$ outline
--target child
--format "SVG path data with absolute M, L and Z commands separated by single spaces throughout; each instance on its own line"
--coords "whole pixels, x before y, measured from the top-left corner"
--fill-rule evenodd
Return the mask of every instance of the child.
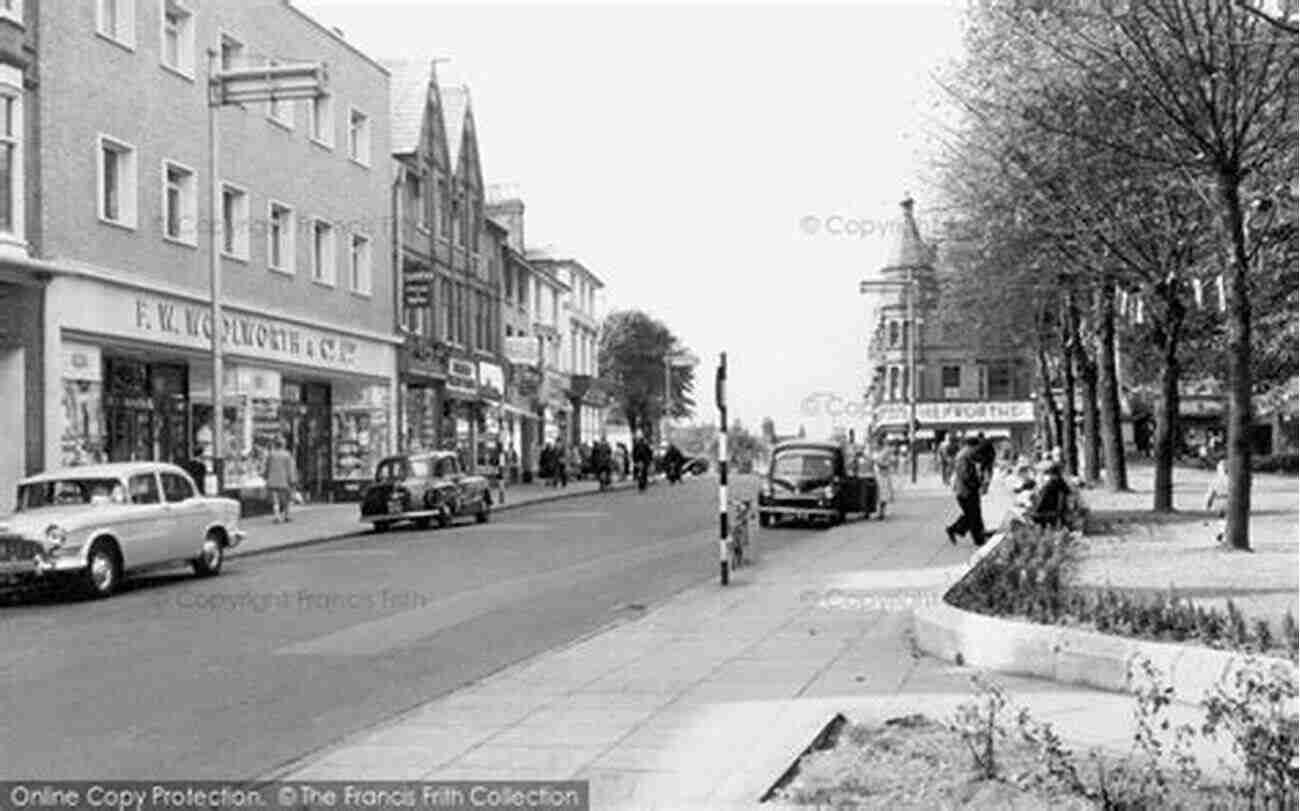
M 1227 466 L 1226 460 L 1222 460 L 1217 463 L 1215 477 L 1211 482 L 1207 491 L 1205 501 L 1205 509 L 1209 511 L 1215 511 L 1217 503 L 1222 500 L 1223 504 L 1217 510 L 1219 519 L 1226 519 L 1226 504 L 1229 490 Z M 1222 527 L 1216 537 L 1217 542 L 1222 542 L 1224 533 Z

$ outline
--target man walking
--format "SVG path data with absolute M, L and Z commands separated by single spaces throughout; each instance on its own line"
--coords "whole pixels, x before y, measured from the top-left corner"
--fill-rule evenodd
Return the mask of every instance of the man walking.
M 968 437 L 963 448 L 954 459 L 953 488 L 961 515 L 945 529 L 950 543 L 956 545 L 959 537 L 969 533 L 975 546 L 982 546 L 986 540 L 981 511 L 981 496 L 985 485 L 978 452 L 980 441 L 977 437 Z
M 292 455 L 287 451 L 286 442 L 283 436 L 277 436 L 274 445 L 267 458 L 265 473 L 266 486 L 271 494 L 275 523 L 290 521 L 289 508 L 292 498 L 292 489 L 297 486 L 297 475 L 295 461 Z
M 638 489 L 645 490 L 647 486 L 650 466 L 653 460 L 653 452 L 646 438 L 642 435 L 636 438 L 633 449 L 633 459 Z

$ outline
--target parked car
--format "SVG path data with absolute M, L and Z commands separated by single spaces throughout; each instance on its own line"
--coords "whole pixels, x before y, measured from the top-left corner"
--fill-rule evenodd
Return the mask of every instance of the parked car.
M 834 443 L 803 441 L 791 441 L 779 444 L 772 452 L 770 464 L 760 490 L 758 500 L 759 524 L 764 527 L 784 518 L 807 520 L 816 519 L 824 520 L 830 525 L 842 523 L 848 514 L 857 513 L 867 517 L 878 510 L 878 487 L 874 476 L 866 472 L 859 473 L 846 463 L 846 453 L 842 447 Z
M 117 590 L 126 574 L 187 561 L 199 576 L 218 575 L 227 550 L 240 544 L 245 534 L 237 528 L 240 505 L 233 499 L 203 496 L 183 469 L 167 463 L 139 462 L 63 468 L 28 477 L 18 482 L 16 511 L 0 519 L 0 578 L 23 581 L 50 579 L 70 581 L 89 597 L 107 597 Z
M 366 488 L 361 505 L 361 520 L 372 524 L 376 532 L 383 532 L 398 522 L 410 522 L 420 528 L 427 528 L 434 522 L 443 527 L 459 516 L 473 515 L 480 524 L 488 521 L 492 504 L 489 484 L 486 477 L 463 473 L 456 453 L 449 451 L 434 451 L 386 457 L 377 465 L 374 482 Z
M 705 475 L 710 470 L 711 464 L 710 460 L 706 457 L 691 457 L 684 462 L 682 468 L 684 475 L 697 476 Z

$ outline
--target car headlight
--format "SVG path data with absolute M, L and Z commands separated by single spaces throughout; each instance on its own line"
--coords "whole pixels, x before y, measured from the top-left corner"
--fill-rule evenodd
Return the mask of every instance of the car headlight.
M 833 485 L 827 485 L 822 489 L 821 494 L 822 498 L 827 499 L 833 499 L 835 495 L 835 489 Z
M 67 531 L 57 525 L 50 525 L 45 532 L 45 540 L 46 544 L 54 548 L 62 546 L 67 541 Z

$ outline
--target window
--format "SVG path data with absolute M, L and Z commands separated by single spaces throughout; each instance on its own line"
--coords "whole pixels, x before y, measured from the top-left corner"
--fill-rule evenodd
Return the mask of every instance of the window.
M 444 278 L 441 282 L 441 294 L 440 298 L 442 306 L 442 339 L 449 342 L 454 340 L 453 326 L 454 322 L 454 305 L 451 282 Z
M 164 195 L 163 200 L 164 234 L 167 239 L 197 246 L 197 180 L 195 172 L 189 168 L 173 162 L 168 161 L 163 164 Z
M 438 236 L 445 241 L 450 237 L 452 229 L 452 210 L 453 206 L 450 200 L 447 182 L 445 178 L 439 178 L 437 182 L 437 203 L 440 215 Z
M 165 66 L 190 77 L 194 75 L 194 54 L 195 26 L 194 15 L 176 0 L 166 0 L 162 5 L 162 61 Z
M 273 98 L 268 102 L 267 116 L 270 120 L 288 129 L 292 129 L 294 125 L 294 102 L 281 99 Z M 271 60 L 270 65 L 275 66 L 277 62 Z
M 889 369 L 889 395 L 888 399 L 891 401 L 898 401 L 900 398 L 900 368 L 892 365 Z
M 222 254 L 234 258 L 247 260 L 249 255 L 249 196 L 245 190 L 228 183 L 222 183 Z
M 7 234 L 20 239 L 25 235 L 24 218 L 24 164 L 21 143 L 23 127 L 22 117 L 21 72 L 16 68 L 0 65 L 0 235 Z
M 173 503 L 185 501 L 195 496 L 194 487 L 186 477 L 178 474 L 165 472 L 160 474 L 164 496 L 168 502 Z
M 460 193 L 457 189 L 453 191 L 453 197 L 451 203 L 451 220 L 450 224 L 452 240 L 455 245 L 459 246 L 463 246 L 465 241 L 463 214 L 463 201 Z
M 406 186 L 407 216 L 409 220 L 414 221 L 419 228 L 427 230 L 428 226 L 427 213 L 424 196 L 424 184 L 420 174 L 409 170 L 406 175 Z
M 888 346 L 891 348 L 898 347 L 900 343 L 900 326 L 899 322 L 895 320 L 890 320 L 888 328 Z
M 332 97 L 327 95 L 314 98 L 309 102 L 311 127 L 311 139 L 317 143 L 330 148 L 334 147 L 334 118 Z
M 137 195 L 137 160 L 135 148 L 124 142 L 104 136 L 99 137 L 99 189 L 98 199 L 99 217 L 106 222 L 132 228 L 136 227 Z
M 371 293 L 372 276 L 371 269 L 371 247 L 369 238 L 359 234 L 353 234 L 351 242 L 350 277 L 350 286 L 352 291 L 368 295 Z
M 1010 364 L 993 364 L 988 369 L 988 400 L 1007 400 L 1013 398 L 1013 385 L 1014 371 Z
M 135 44 L 135 30 L 134 26 L 135 0 L 97 0 L 97 31 L 102 35 L 125 47 L 133 49 Z
M 335 234 L 333 225 L 326 221 L 317 219 L 313 223 L 312 276 L 313 281 L 323 284 L 333 286 L 336 282 L 335 243 Z
M 228 34 L 222 34 L 220 38 L 220 67 L 223 71 L 245 66 L 243 60 L 244 44 Z
M 944 365 L 941 370 L 941 385 L 944 399 L 956 399 L 961 397 L 961 367 L 957 365 Z
M 348 145 L 350 158 L 366 166 L 370 166 L 370 122 L 368 116 L 353 107 L 349 115 L 349 138 Z
M 140 505 L 160 503 L 159 491 L 156 476 L 152 473 L 135 475 L 130 478 L 128 485 L 130 500 L 132 504 Z
M 287 206 L 273 201 L 269 203 L 268 228 L 268 268 L 291 274 L 295 271 L 295 249 L 294 244 L 295 228 L 293 210 Z

